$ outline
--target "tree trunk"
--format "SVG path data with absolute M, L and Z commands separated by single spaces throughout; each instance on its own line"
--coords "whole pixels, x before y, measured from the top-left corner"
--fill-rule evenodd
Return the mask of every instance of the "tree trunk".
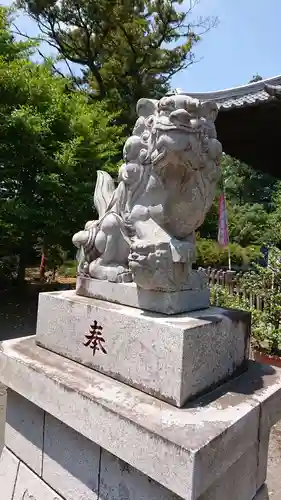
M 41 257 L 40 272 L 40 280 L 42 280 L 43 281 L 45 277 L 46 267 L 46 260 L 45 253 L 43 252 Z
M 25 274 L 27 263 L 27 248 L 24 243 L 23 241 L 19 256 L 19 261 L 17 277 L 17 283 L 20 285 L 24 284 L 25 280 Z

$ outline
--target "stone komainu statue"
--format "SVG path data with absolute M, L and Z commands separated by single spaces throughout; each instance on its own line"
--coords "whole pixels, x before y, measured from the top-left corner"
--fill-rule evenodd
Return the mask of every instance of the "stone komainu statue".
M 87 222 L 84 229 L 73 236 L 73 243 L 78 249 L 78 273 L 92 278 L 117 282 L 125 282 L 134 281 L 139 287 L 151 290 L 173 291 L 193 288 L 198 275 L 192 273 L 192 264 L 195 259 L 195 231 L 199 228 L 212 204 L 219 175 L 219 162 L 222 152 L 221 144 L 217 140 L 214 122 L 218 112 L 216 104 L 212 102 L 201 103 L 196 99 L 183 95 L 175 94 L 164 97 L 158 101 L 150 99 L 141 99 L 137 105 L 138 118 L 131 137 L 126 141 L 124 148 L 124 162 L 119 171 L 118 185 L 115 190 L 114 181 L 106 172 L 98 171 L 94 200 L 100 219 Z

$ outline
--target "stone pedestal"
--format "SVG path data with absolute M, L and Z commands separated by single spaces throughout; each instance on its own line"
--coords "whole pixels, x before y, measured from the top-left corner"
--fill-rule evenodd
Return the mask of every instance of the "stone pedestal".
M 210 304 L 210 292 L 206 278 L 199 277 L 202 273 L 193 270 L 194 276 L 194 280 L 190 279 L 190 286 L 194 286 L 189 289 L 170 292 L 159 291 L 142 289 L 132 282 L 128 283 L 117 283 L 89 278 L 82 276 L 77 276 L 76 291 L 76 295 L 107 301 L 111 303 L 121 304 L 167 315 L 172 315 L 208 308 Z
M 33 338 L 5 341 L 0 350 L 0 380 L 8 387 L 5 443 L 0 462 L 0 478 L 1 500 L 181 500 L 268 500 L 265 487 L 268 441 L 270 429 L 281 416 L 281 370 L 251 362 L 248 371 L 192 404 L 179 409 L 93 370 L 37 346 Z M 4 395 L 1 391 L 0 406 L 4 408 Z
M 37 344 L 82 364 L 88 366 L 179 407 L 192 399 L 245 370 L 249 352 L 250 317 L 248 313 L 211 307 L 200 311 L 171 316 L 149 312 L 139 309 L 90 298 L 77 296 L 74 291 L 44 293 L 40 295 L 36 336 Z

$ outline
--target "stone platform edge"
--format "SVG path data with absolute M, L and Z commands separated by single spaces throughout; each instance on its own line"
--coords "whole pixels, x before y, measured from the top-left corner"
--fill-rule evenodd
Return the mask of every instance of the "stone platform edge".
M 267 435 L 269 428 L 281 418 L 281 371 L 251 362 L 247 372 L 207 397 L 197 401 L 197 405 L 179 409 L 101 374 L 39 347 L 35 343 L 34 337 L 6 341 L 1 344 L 0 359 L 0 379 L 2 383 L 86 437 L 139 470 L 186 500 L 193 500 L 201 495 L 222 475 L 258 440 L 258 436 Z M 220 453 L 217 453 L 216 441 L 220 438 Z M 200 469 L 194 478 L 194 468 Z M 264 452 L 261 440 L 260 453 Z M 261 478 L 259 488 L 263 483 L 265 478 Z
M 147 290 L 136 286 L 134 282 L 126 283 L 117 283 L 90 278 L 78 275 L 76 281 L 76 295 L 101 300 L 158 313 L 166 314 L 166 316 L 204 309 L 210 307 L 210 291 L 208 287 L 193 290 L 193 289 L 171 292 Z

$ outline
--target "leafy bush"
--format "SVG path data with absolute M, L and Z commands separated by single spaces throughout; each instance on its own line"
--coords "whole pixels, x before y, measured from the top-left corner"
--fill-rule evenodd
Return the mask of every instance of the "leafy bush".
M 224 307 L 233 309 L 237 309 L 249 311 L 250 307 L 248 301 L 237 295 L 231 295 L 226 288 L 221 285 L 210 285 L 210 300 L 211 304 L 220 307 Z
M 251 293 L 259 296 L 263 303 L 263 309 L 258 324 L 256 324 L 253 332 L 256 341 L 259 346 L 266 349 L 271 354 L 281 354 L 281 252 L 277 249 L 272 248 L 270 252 L 270 257 L 269 266 L 265 268 L 256 265 L 254 270 L 244 274 L 241 280 L 241 286 L 247 293 Z
M 49 246 L 45 254 L 47 266 L 48 271 L 53 271 L 57 270 L 60 266 L 62 266 L 66 259 L 66 252 L 62 249 L 63 248 L 59 245 L 54 244 Z
M 198 237 L 197 241 L 197 255 L 196 264 L 201 267 L 222 268 L 228 266 L 228 248 L 222 248 L 216 241 Z M 250 264 L 258 259 L 260 255 L 260 247 L 255 246 L 251 246 L 244 248 L 237 244 L 233 243 L 230 246 L 231 262 L 234 267 L 239 268 L 247 268 Z
M 227 289 L 220 285 L 211 286 L 211 303 L 220 307 L 234 308 L 251 312 L 252 318 L 252 343 L 255 348 L 273 355 L 281 355 L 281 252 L 276 249 L 271 252 L 270 266 L 266 268 L 256 265 L 254 269 L 242 275 L 239 280 L 240 290 L 244 291 L 244 297 L 237 295 L 230 295 Z M 246 297 L 252 294 L 259 297 L 262 304 L 262 310 L 258 310 L 254 308 Z
M 266 317 L 263 311 L 255 309 L 250 303 L 248 299 L 239 295 L 231 295 L 226 288 L 220 285 L 211 285 L 210 288 L 211 295 L 210 298 L 211 304 L 219 307 L 223 307 L 233 309 L 243 310 L 251 313 L 251 322 L 252 344 L 257 348 L 261 349 L 269 332 L 267 331 L 266 326 Z
M 59 275 L 62 276 L 69 278 L 76 278 L 77 270 L 77 261 L 73 260 L 75 261 L 66 261 L 59 269 Z

